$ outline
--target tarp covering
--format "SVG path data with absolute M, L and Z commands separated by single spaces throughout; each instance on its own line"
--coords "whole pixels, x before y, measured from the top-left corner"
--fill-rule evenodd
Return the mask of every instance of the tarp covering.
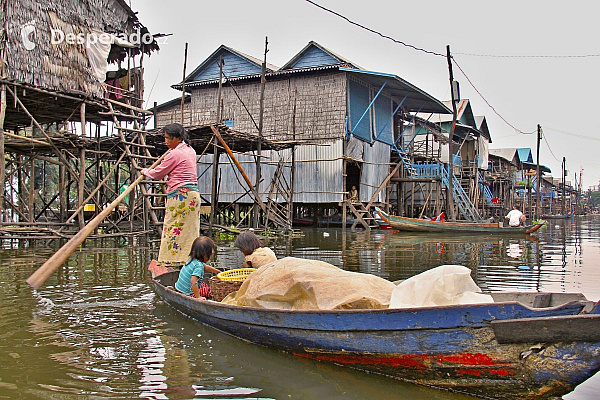
M 471 272 L 469 268 L 458 265 L 442 265 L 414 276 L 400 283 L 394 290 L 391 297 L 389 308 L 404 308 L 483 303 L 494 303 L 493 299 L 490 295 L 482 294 L 480 289 L 470 276 Z
M 261 267 L 249 275 L 238 291 L 227 296 L 222 302 L 226 304 L 275 309 L 306 310 L 360 309 L 375 309 L 388 308 L 392 292 L 395 287 L 393 283 L 379 277 L 369 274 L 346 271 L 322 261 L 286 257 Z

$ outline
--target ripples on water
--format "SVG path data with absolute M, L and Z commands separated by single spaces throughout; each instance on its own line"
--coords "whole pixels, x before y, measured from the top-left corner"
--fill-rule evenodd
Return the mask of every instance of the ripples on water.
M 156 242 L 90 241 L 37 291 L 31 290 L 24 280 L 53 253 L 47 248 L 4 249 L 0 254 L 0 398 L 20 399 L 131 398 L 166 399 L 431 399 L 464 399 L 468 397 L 406 384 L 386 378 L 301 359 L 240 341 L 192 321 L 156 299 L 149 285 L 146 264 L 157 253 Z M 533 238 L 489 238 L 478 236 L 444 236 L 396 234 L 382 231 L 369 232 L 334 229 L 306 229 L 298 237 L 268 240 L 279 257 L 288 256 L 322 260 L 349 270 L 375 274 L 390 280 L 400 280 L 442 264 L 460 264 L 472 268 L 474 280 L 489 291 L 511 290 L 581 292 L 594 301 L 600 299 L 600 278 L 596 266 L 600 258 L 599 219 L 590 217 L 580 221 L 555 221 Z M 214 265 L 233 268 L 242 265 L 242 254 L 232 246 L 232 237 L 217 239 L 218 255 Z M 565 398 L 570 399 L 594 399 L 600 385 L 594 377 Z

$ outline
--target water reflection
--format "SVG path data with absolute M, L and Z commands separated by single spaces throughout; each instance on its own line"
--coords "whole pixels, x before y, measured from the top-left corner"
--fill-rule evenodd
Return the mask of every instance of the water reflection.
M 150 288 L 146 265 L 157 253 L 156 242 L 117 240 L 89 241 L 37 291 L 31 290 L 24 280 L 54 252 L 49 248 L 13 248 L 0 251 L 0 398 L 22 399 L 41 398 L 69 399 L 77 397 L 106 398 L 189 399 L 195 398 L 268 399 L 464 399 L 468 397 L 406 384 L 393 380 L 299 358 L 246 343 L 194 322 L 156 299 Z M 328 228 L 303 230 L 295 236 L 266 240 L 279 257 L 291 256 L 325 261 L 348 270 L 375 274 L 393 281 L 400 280 L 442 264 L 457 264 L 469 267 L 478 285 L 493 292 L 513 290 L 582 292 L 592 300 L 600 299 L 600 270 L 595 267 L 600 259 L 600 221 L 597 216 L 579 220 L 554 221 L 533 237 L 501 237 L 407 234 L 378 231 L 368 232 Z M 241 266 L 243 256 L 233 245 L 233 237 L 217 237 L 218 250 L 214 265 L 230 268 Z M 565 399 L 593 399 L 600 388 L 600 377 L 590 379 Z

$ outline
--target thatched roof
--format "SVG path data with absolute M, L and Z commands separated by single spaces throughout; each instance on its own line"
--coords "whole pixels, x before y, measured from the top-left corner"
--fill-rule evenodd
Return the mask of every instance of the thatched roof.
M 4 0 L 6 4 L 5 22 L 6 30 L 3 43 L 0 34 L 0 48 L 6 48 L 7 72 L 6 78 L 51 90 L 100 98 L 104 95 L 103 78 L 99 79 L 92 72 L 92 60 L 89 41 L 82 43 L 68 43 L 66 35 L 71 34 L 86 38 L 93 34 L 111 34 L 118 37 L 135 38 L 132 34 L 139 32 L 140 38 L 145 34 L 148 43 L 131 49 L 132 54 L 144 53 L 149 54 L 158 48 L 156 41 L 149 36 L 149 32 L 139 21 L 136 15 L 123 0 Z M 124 60 L 128 50 L 113 44 L 106 59 L 110 62 Z M 59 32 L 65 35 L 61 42 Z

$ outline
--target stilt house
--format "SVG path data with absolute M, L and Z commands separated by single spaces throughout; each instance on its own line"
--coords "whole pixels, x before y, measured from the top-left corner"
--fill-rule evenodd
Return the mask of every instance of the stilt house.
M 105 179 L 123 159 L 125 148 L 124 142 L 138 142 L 139 138 L 131 135 L 137 130 L 132 127 L 121 137 L 103 129 L 108 121 L 118 125 L 123 120 L 138 124 L 138 131 L 145 120 L 141 101 L 143 93 L 143 57 L 158 49 L 158 44 L 124 0 L 0 0 L 0 87 L 1 99 L 0 122 L 0 180 L 3 184 L 0 205 L 0 223 L 9 225 L 27 224 L 33 229 L 24 236 L 32 238 L 47 236 L 62 230 L 61 236 L 69 235 L 64 230 L 78 215 L 80 228 L 84 223 L 84 203 L 89 203 L 89 210 L 99 210 L 119 193 L 119 174 L 117 170 L 115 179 Z M 13 237 L 7 228 L 1 228 L 0 237 Z M 40 229 L 56 224 L 55 229 L 47 228 L 38 236 Z M 135 169 L 128 169 L 127 173 L 135 175 Z M 112 228 L 119 230 L 117 222 Z M 135 219 L 130 212 L 131 222 Z
M 453 188 L 453 197 L 458 213 L 458 219 L 471 220 L 479 220 L 487 216 L 486 208 L 492 206 L 491 195 L 484 181 L 482 172 L 488 169 L 488 150 L 491 138 L 485 117 L 476 117 L 473 113 L 469 100 L 465 99 L 456 102 L 457 118 L 452 137 Z M 407 196 L 410 202 L 426 208 L 431 199 L 437 204 L 440 197 L 439 191 L 449 188 L 449 174 L 439 166 L 450 164 L 450 154 L 448 138 L 452 129 L 453 115 L 419 112 L 416 117 L 423 122 L 420 126 L 413 125 L 414 129 L 403 137 L 406 149 L 418 163 L 415 167 L 419 176 L 440 180 L 436 187 L 431 186 L 428 190 L 417 192 L 413 200 L 413 189 Z M 448 108 L 452 107 L 452 101 L 443 102 Z M 427 151 L 423 153 L 422 149 L 426 147 Z M 439 209 L 433 212 L 438 213 Z
M 444 104 L 408 82 L 393 74 L 368 71 L 314 42 L 310 43 L 280 68 L 265 64 L 264 105 L 261 120 L 261 60 L 222 45 L 185 78 L 185 90 L 192 95 L 185 123 L 191 130 L 217 122 L 248 137 L 257 137 L 259 130 L 259 120 L 263 121 L 262 138 L 267 141 L 288 143 L 287 150 L 262 152 L 260 193 L 264 201 L 293 202 L 296 217 L 314 218 L 339 212 L 344 215 L 350 187 L 357 186 L 359 203 L 389 205 L 390 197 L 388 184 L 391 170 L 398 164 L 398 139 L 414 112 L 451 113 Z M 224 157 L 219 162 L 218 203 L 252 204 L 252 199 L 247 195 L 248 191 Z M 202 196 L 210 200 L 213 154 L 203 156 L 199 173 Z M 173 101 L 157 107 L 157 126 L 176 121 L 177 111 L 181 107 Z M 256 179 L 255 152 L 236 157 L 253 183 Z M 277 195 L 277 179 L 284 180 L 293 196 L 287 199 L 282 195 Z M 172 86 L 182 91 L 184 82 Z M 222 98 L 220 112 L 218 97 L 219 89 Z

